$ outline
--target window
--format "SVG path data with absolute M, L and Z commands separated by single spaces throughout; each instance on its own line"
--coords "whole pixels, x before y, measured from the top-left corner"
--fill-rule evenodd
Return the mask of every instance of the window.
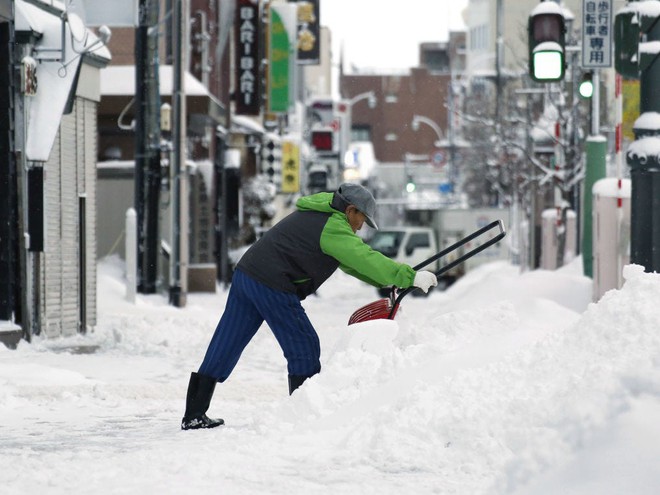
M 411 253 L 417 248 L 429 248 L 430 246 L 429 236 L 428 233 L 422 232 L 420 233 L 413 233 L 410 237 L 406 246 L 406 252 Z
M 371 129 L 369 125 L 359 124 L 357 125 L 353 125 L 351 131 L 351 142 L 358 141 L 371 141 Z
M 398 231 L 381 231 L 376 232 L 374 236 L 369 243 L 372 248 L 373 249 L 380 252 L 386 256 L 391 257 L 396 257 L 400 245 L 404 235 L 404 232 Z

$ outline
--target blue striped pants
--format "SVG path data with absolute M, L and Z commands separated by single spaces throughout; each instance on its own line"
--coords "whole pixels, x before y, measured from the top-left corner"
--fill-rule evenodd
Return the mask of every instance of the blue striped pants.
M 319 339 L 298 298 L 295 294 L 273 289 L 259 282 L 237 269 L 233 276 L 230 290 L 224 312 L 217 326 L 199 370 L 200 374 L 214 377 L 221 383 L 227 379 L 237 363 L 244 349 L 265 320 L 271 329 L 281 348 L 287 361 L 289 374 L 309 377 L 321 371 Z

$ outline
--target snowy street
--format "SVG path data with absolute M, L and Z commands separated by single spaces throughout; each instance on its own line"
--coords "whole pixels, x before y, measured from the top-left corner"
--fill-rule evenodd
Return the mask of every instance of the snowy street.
M 173 308 L 163 296 L 139 296 L 136 306 L 124 301 L 123 265 L 112 259 L 99 267 L 99 323 L 94 333 L 74 338 L 22 342 L 15 352 L 0 346 L 0 486 L 5 494 L 137 493 L 330 494 L 436 493 L 441 494 L 655 494 L 660 483 L 660 311 L 660 275 L 643 273 L 639 267 L 625 267 L 626 284 L 621 290 L 608 292 L 598 304 L 590 304 L 592 282 L 582 276 L 579 261 L 554 272 L 526 272 L 502 262 L 484 265 L 444 292 L 436 291 L 427 298 L 407 296 L 396 321 L 376 321 L 349 327 L 345 324 L 354 310 L 378 298 L 375 290 L 339 272 L 303 304 L 321 338 L 323 371 L 288 397 L 285 359 L 267 326 L 262 327 L 227 382 L 218 386 L 208 415 L 225 418 L 226 426 L 211 430 L 180 431 L 189 374 L 198 368 L 227 294 L 191 294 L 186 309 Z

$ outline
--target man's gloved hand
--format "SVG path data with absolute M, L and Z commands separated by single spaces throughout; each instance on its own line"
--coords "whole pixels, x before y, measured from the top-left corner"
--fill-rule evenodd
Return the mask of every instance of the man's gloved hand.
M 413 286 L 417 287 L 422 289 L 426 294 L 431 286 L 437 286 L 437 279 L 435 274 L 429 271 L 418 271 L 415 276 Z

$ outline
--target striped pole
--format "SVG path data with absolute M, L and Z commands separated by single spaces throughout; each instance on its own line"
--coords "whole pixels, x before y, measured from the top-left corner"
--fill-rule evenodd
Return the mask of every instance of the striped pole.
M 615 79 L 615 117 L 616 121 L 615 130 L 615 158 L 617 178 L 622 179 L 623 163 L 622 142 L 623 138 L 622 133 L 623 108 L 622 89 L 623 79 L 621 75 L 617 73 Z
M 617 288 L 621 287 L 623 282 L 622 277 L 622 263 L 626 247 L 622 245 L 621 238 L 623 226 L 623 198 L 622 191 L 623 169 L 623 162 L 622 143 L 623 139 L 622 132 L 623 108 L 622 89 L 623 80 L 622 75 L 617 73 L 615 77 L 615 117 L 616 121 L 615 130 L 615 159 L 617 179 L 617 193 L 616 197 L 617 203 L 617 227 L 616 231 L 618 251 L 617 252 Z

